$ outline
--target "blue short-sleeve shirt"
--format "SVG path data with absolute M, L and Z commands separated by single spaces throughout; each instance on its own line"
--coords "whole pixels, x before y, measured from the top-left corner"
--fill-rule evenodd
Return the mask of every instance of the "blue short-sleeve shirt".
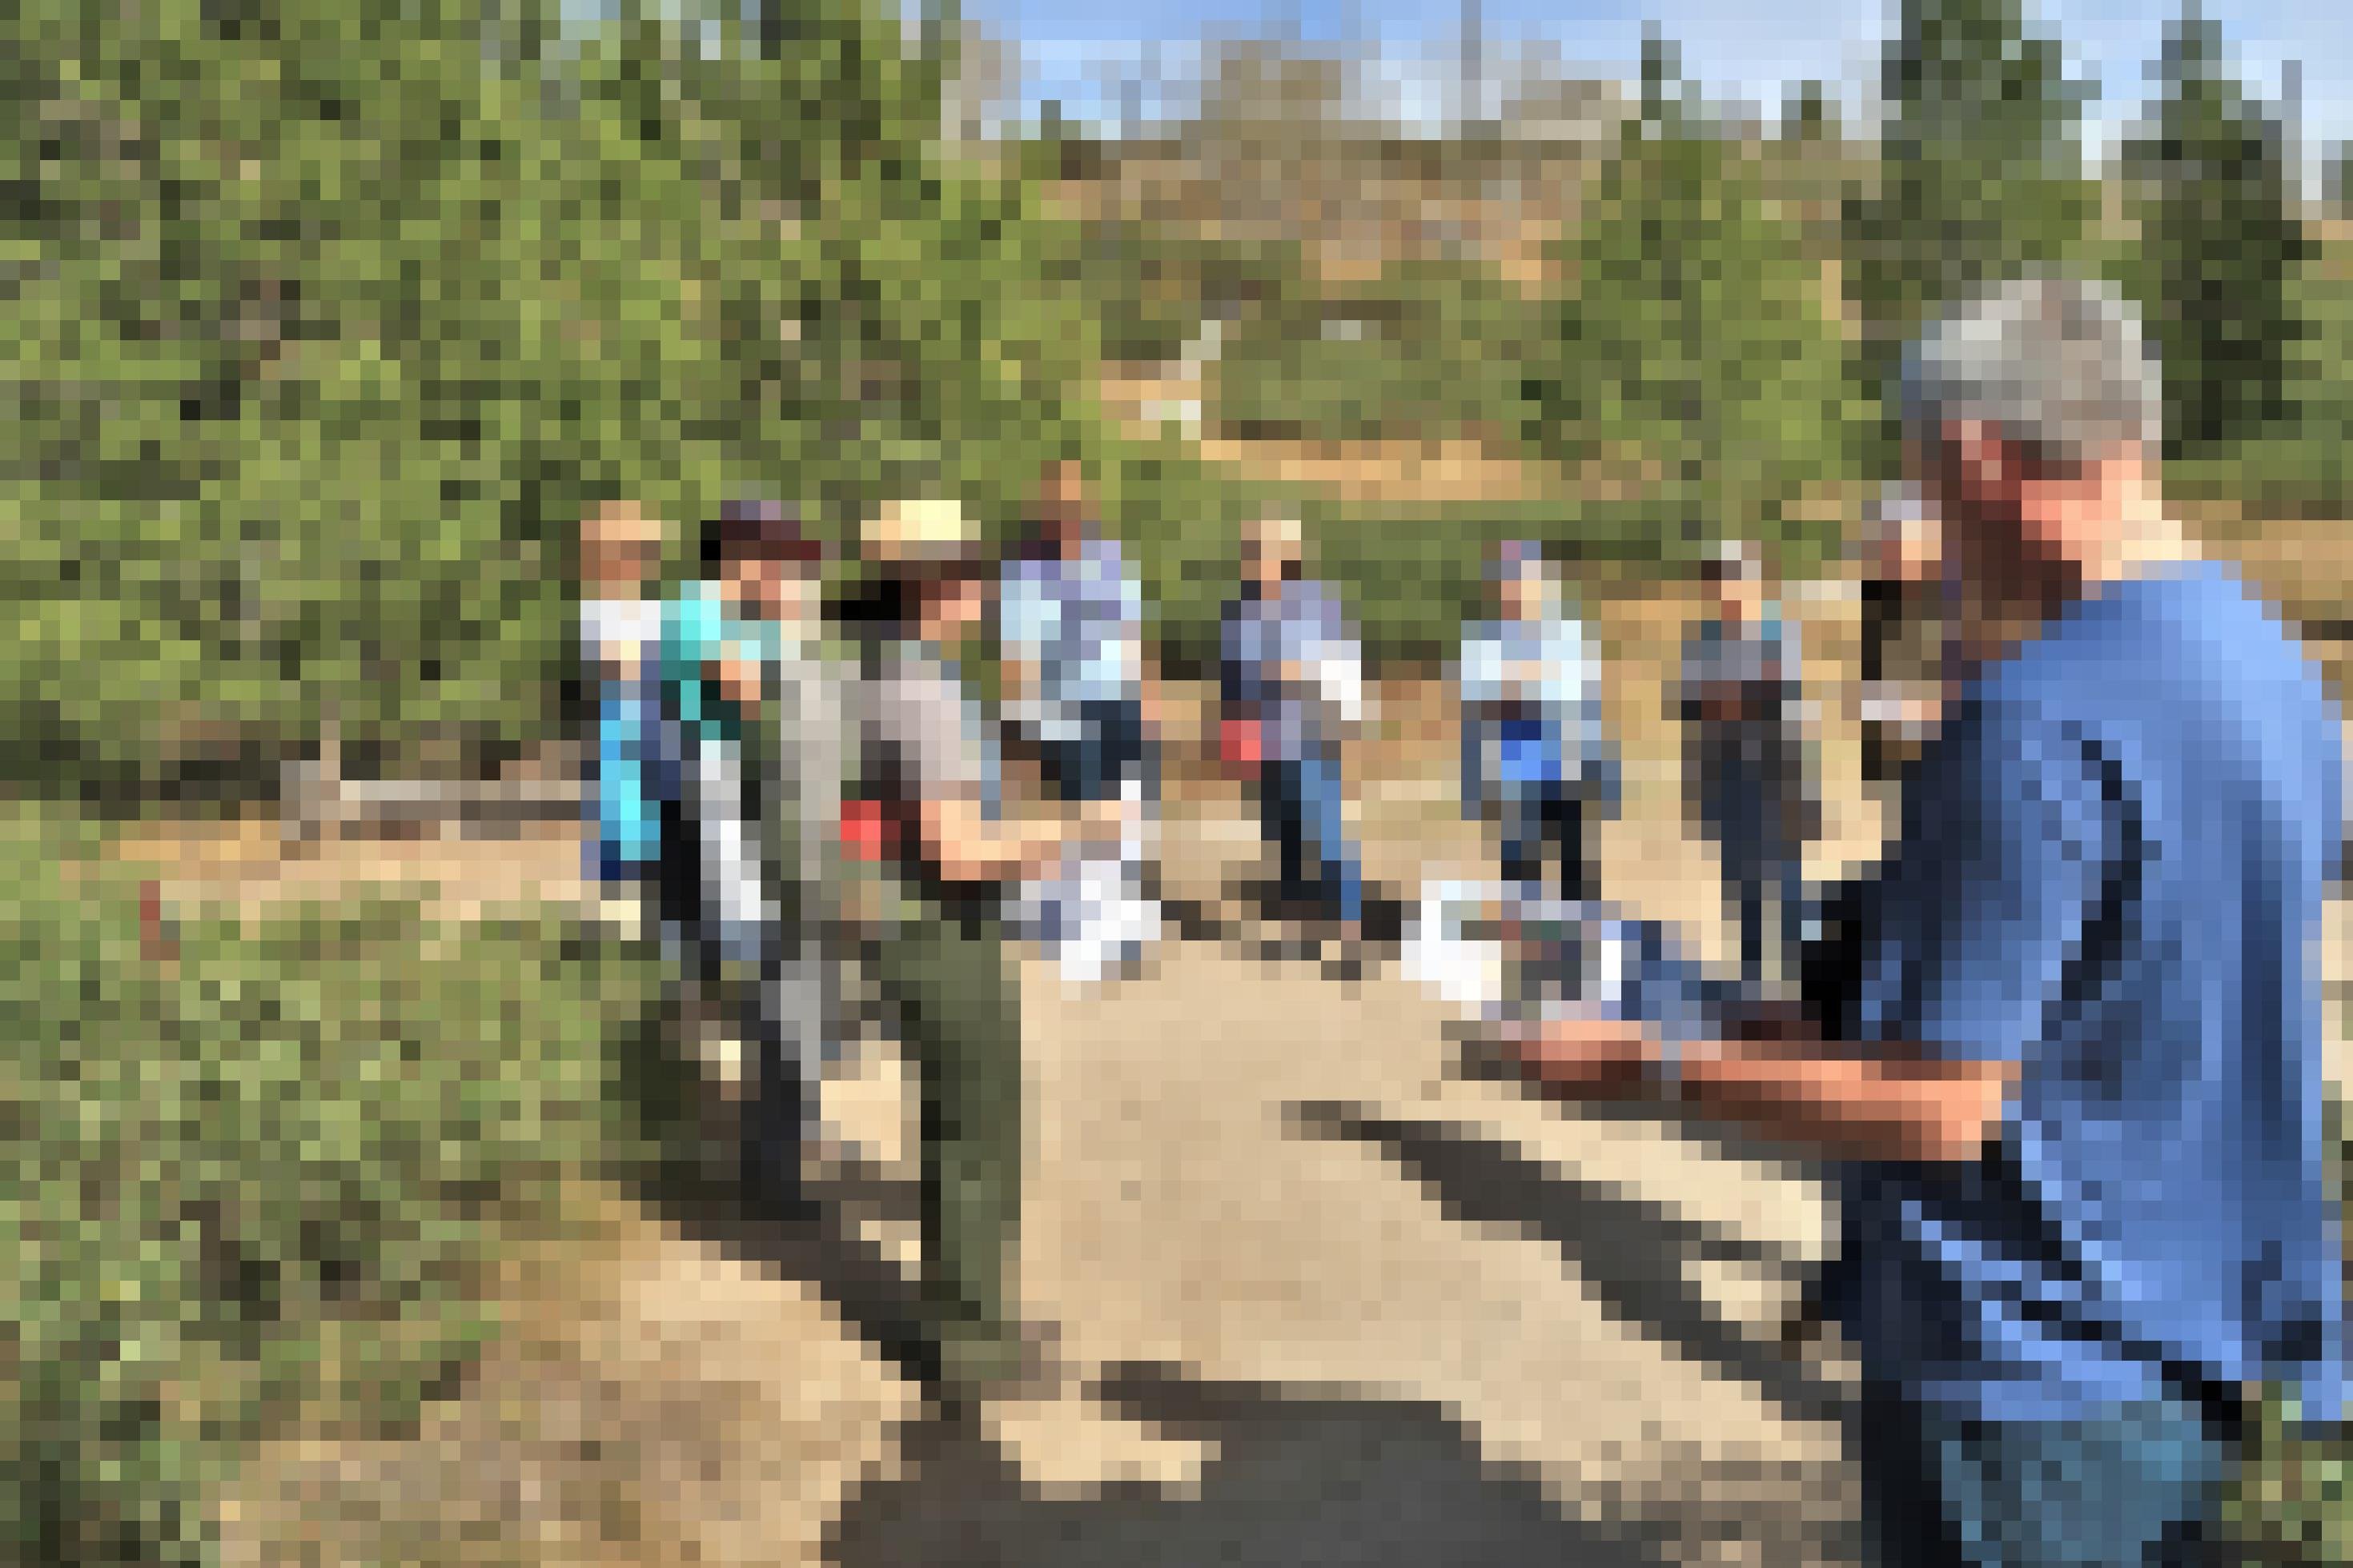
M 1224 701 L 1256 706 L 1262 727 L 1264 756 L 1271 762 L 1299 763 L 1324 754 L 1330 743 L 1321 701 L 1313 689 L 1324 671 L 1358 659 L 1362 652 L 1337 598 L 1323 584 L 1295 579 L 1283 584 L 1277 596 L 1248 595 L 1229 603 L 1221 624 Z M 1299 666 L 1303 679 L 1297 684 L 1281 679 L 1285 664 Z
M 2340 1241 L 2325 1188 L 2317 936 L 2340 828 L 2338 720 L 2281 626 L 2222 569 L 2201 564 L 2111 584 L 1971 685 L 1907 786 L 1904 832 L 1874 898 L 1853 1019 L 1860 1039 L 1917 1046 L 1933 1057 L 2016 1061 L 2021 1077 L 1999 1138 L 1976 1164 L 1852 1166 L 1845 1173 L 1845 1253 L 1832 1298 L 1872 1372 L 1963 1414 L 1995 1419 L 2071 1418 L 2102 1402 L 2182 1389 L 2185 1373 L 2221 1385 L 2277 1378 L 2314 1420 L 2339 1419 L 2343 1385 Z

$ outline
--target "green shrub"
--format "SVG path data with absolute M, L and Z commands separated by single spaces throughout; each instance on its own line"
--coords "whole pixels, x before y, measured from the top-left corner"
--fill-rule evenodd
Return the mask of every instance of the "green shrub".
M 2226 1519 L 2250 1562 L 2292 1568 L 2312 1568 L 2353 1562 L 2353 1458 L 2344 1445 L 2291 1434 L 2286 1428 L 2286 1406 L 2278 1390 L 2268 1391 L 2245 1463 L 2227 1504 Z M 2348 1142 L 2348 1121 L 2345 1100 L 2331 1090 L 2323 1113 L 2332 1161 L 2330 1178 L 2341 1215 L 2353 1211 L 2353 1146 Z
M 0 932 L 0 1019 L 18 1047 L 0 1068 L 8 1176 L 0 1192 L 0 1555 L 28 1563 L 195 1563 L 206 1557 L 207 1500 L 254 1439 L 303 1409 L 394 1428 L 496 1328 L 477 1293 L 479 1267 L 505 1238 L 544 1220 L 558 1184 L 626 1151 L 610 1118 L 607 1036 L 643 1001 L 643 968 L 617 959 L 588 963 L 555 921 L 445 931 L 392 905 L 284 915 L 248 933 L 219 920 L 185 924 L 170 963 L 143 950 L 138 889 L 114 871 L 72 871 L 42 818 L 12 818 L 0 858 L 13 897 Z

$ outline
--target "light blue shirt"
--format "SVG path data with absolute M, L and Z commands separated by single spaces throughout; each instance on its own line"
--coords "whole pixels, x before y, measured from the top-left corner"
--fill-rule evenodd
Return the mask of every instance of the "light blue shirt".
M 1537 622 L 1499 621 L 1478 624 L 1465 637 L 1460 668 L 1461 696 L 1464 710 L 1464 796 L 1467 806 L 1485 798 L 1499 785 L 1554 784 L 1579 777 L 1601 752 L 1599 665 L 1581 623 L 1560 616 Z M 1522 705 L 1526 717 L 1508 721 L 1493 710 L 1504 703 Z M 1532 667 L 1534 680 L 1512 679 L 1514 665 Z
M 1360 650 L 1337 601 L 1321 583 L 1287 582 L 1276 598 L 1246 595 L 1229 604 L 1222 626 L 1222 696 L 1227 706 L 1254 709 L 1261 725 L 1263 756 L 1270 762 L 1297 763 L 1323 753 L 1329 744 L 1319 696 L 1308 688 L 1327 663 L 1359 659 Z M 1296 686 L 1280 678 L 1282 665 L 1296 665 L 1303 679 Z
M 999 607 L 1002 643 L 1007 653 L 1036 667 L 1038 711 L 1032 716 L 1044 739 L 1073 739 L 1082 704 L 1132 700 L 1140 685 L 1143 605 L 1140 587 L 1115 541 L 1090 538 L 1074 559 L 1014 560 L 1005 567 Z

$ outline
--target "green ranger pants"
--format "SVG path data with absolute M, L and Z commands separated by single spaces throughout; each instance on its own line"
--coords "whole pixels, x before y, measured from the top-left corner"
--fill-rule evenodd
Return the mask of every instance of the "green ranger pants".
M 1023 1094 L 1018 972 L 996 921 L 965 922 L 937 917 L 907 921 L 880 943 L 876 975 L 919 1086 L 924 1296 L 945 1374 L 955 1381 L 984 1381 L 1015 1369 L 1017 1317 L 1007 1296 L 1018 1217 Z

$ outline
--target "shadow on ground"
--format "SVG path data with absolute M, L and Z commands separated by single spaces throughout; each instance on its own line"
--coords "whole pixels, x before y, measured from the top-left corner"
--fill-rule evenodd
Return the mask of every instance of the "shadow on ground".
M 735 1131 L 698 1098 L 695 1075 L 672 1043 L 679 1026 L 673 1005 L 651 1009 L 619 1037 L 614 1091 L 621 1114 L 634 1120 L 640 1156 L 628 1170 L 612 1173 L 637 1204 L 687 1239 L 712 1246 L 775 1277 L 810 1283 L 834 1306 L 847 1326 L 910 1381 L 923 1383 L 936 1373 L 920 1331 L 921 1307 L 917 1288 L 883 1251 L 859 1237 L 845 1217 L 847 1200 L 892 1215 L 912 1208 L 912 1195 L 874 1182 L 859 1183 L 855 1191 L 826 1193 L 813 1220 L 779 1221 L 746 1191 L 739 1176 Z
M 1437 1408 L 1408 1403 L 1294 1398 L 1256 1384 L 1203 1384 L 1165 1369 L 1135 1366 L 1107 1377 L 1099 1393 L 1111 1405 L 1174 1436 L 1215 1441 L 1219 1449 L 1191 1495 L 1171 1496 L 1146 1488 L 1108 1488 L 1095 1497 L 1060 1501 L 1030 1493 L 1013 1467 L 984 1442 L 932 1435 L 911 1438 L 902 1473 L 854 1496 L 839 1524 L 828 1556 L 844 1568 L 1093 1568 L 1102 1564 L 1202 1568 L 1423 1567 L 1440 1563 L 1573 1563 L 1590 1568 L 1646 1568 L 1681 1560 L 1637 1531 L 1568 1519 L 1532 1478 L 1483 1461 L 1469 1435 Z
M 1451 1217 L 1471 1224 L 1508 1228 L 1556 1247 L 1610 1315 L 1720 1377 L 1751 1385 L 1794 1421 L 1838 1421 L 1848 1414 L 1845 1391 L 1720 1312 L 1687 1271 L 1694 1262 L 1737 1263 L 1801 1273 L 1807 1261 L 1791 1250 L 1741 1239 L 1706 1223 L 1674 1215 L 1615 1185 L 1583 1180 L 1452 1126 L 1383 1116 L 1346 1104 L 1318 1102 L 1293 1107 L 1292 1123 L 1304 1133 L 1369 1143 L 1419 1183 Z

